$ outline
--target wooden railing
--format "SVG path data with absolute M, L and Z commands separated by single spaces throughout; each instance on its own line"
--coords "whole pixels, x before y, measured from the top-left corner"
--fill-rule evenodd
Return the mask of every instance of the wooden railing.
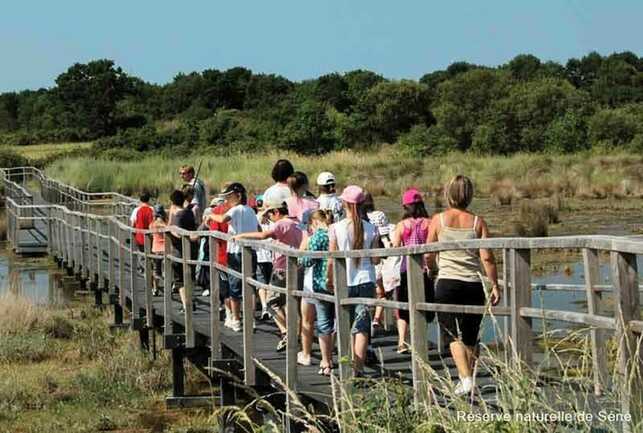
M 174 337 L 177 323 L 170 289 L 174 280 L 172 263 L 182 265 L 187 303 L 181 322 L 185 347 L 190 348 L 197 344 L 193 322 L 192 303 L 194 284 L 189 267 L 198 265 L 210 267 L 210 348 L 212 361 L 221 358 L 221 323 L 219 319 L 219 274 L 223 272 L 242 279 L 243 300 L 243 370 L 245 385 L 256 385 L 257 358 L 253 345 L 254 289 L 263 288 L 286 295 L 287 328 L 289 336 L 298 333 L 298 302 L 303 297 L 335 304 L 338 359 L 347 359 L 351 357 L 349 311 L 351 305 L 360 304 L 405 310 L 410 312 L 410 336 L 413 349 L 411 357 L 415 398 L 418 403 L 426 402 L 428 381 L 422 366 L 428 362 L 428 329 L 424 311 L 486 314 L 508 319 L 508 332 L 499 343 L 508 345 L 514 362 L 532 362 L 534 333 L 531 320 L 557 321 L 586 326 L 590 329 L 595 393 L 599 393 L 638 374 L 629 393 L 623 393 L 622 410 L 628 413 L 640 411 L 643 388 L 640 377 L 643 366 L 641 335 L 643 331 L 637 263 L 637 255 L 643 254 L 643 241 L 613 236 L 575 236 L 540 238 L 497 238 L 435 243 L 403 248 L 326 252 L 302 251 L 274 243 L 248 240 L 238 241 L 242 248 L 242 271 L 238 272 L 216 263 L 218 240 L 230 240 L 227 234 L 212 231 L 190 232 L 173 227 L 164 230 L 165 252 L 161 255 L 151 254 L 151 230 L 135 230 L 129 226 L 127 215 L 133 204 L 132 199 L 111 193 L 95 195 L 83 192 L 51 180 L 35 169 L 24 168 L 22 174 L 28 173 L 40 182 L 43 197 L 55 204 L 33 206 L 23 199 L 30 193 L 5 174 L 3 178 L 7 195 L 9 227 L 19 227 L 23 221 L 37 219 L 28 215 L 30 208 L 45 210 L 50 253 L 60 258 L 82 276 L 95 282 L 98 288 L 107 291 L 112 301 L 125 309 L 130 294 L 129 314 L 131 323 L 152 327 L 152 259 L 162 259 L 164 271 L 164 333 L 168 340 Z M 424 254 L 446 251 L 482 248 L 498 250 L 503 258 L 503 304 L 495 307 L 451 305 L 425 302 L 423 286 L 422 266 Z M 368 298 L 349 298 L 346 282 L 346 260 L 361 257 L 405 256 L 408 261 L 408 303 Z M 545 285 L 532 283 L 531 263 L 533 250 L 570 249 L 582 251 L 585 285 Z M 304 257 L 333 260 L 335 295 L 303 292 L 297 284 L 297 259 Z M 261 283 L 252 277 L 252 250 L 264 249 L 287 256 L 286 288 Z M 533 289 L 585 291 L 588 307 L 587 313 L 536 308 L 532 304 Z M 297 338 L 288 338 L 286 354 L 286 386 L 297 392 Z M 192 260 L 190 235 L 208 239 L 211 261 Z M 607 338 L 613 333 L 618 346 L 617 377 L 611 378 L 606 347 Z M 602 253 L 608 255 L 612 285 L 599 285 L 599 260 Z M 613 315 L 599 314 L 600 293 L 606 291 L 613 292 Z M 339 362 L 339 380 L 343 387 L 350 387 L 351 365 Z M 113 200 L 109 216 L 86 211 L 101 208 L 105 196 Z M 133 246 L 136 232 L 145 235 L 144 251 L 140 252 Z M 172 236 L 180 236 L 183 248 L 180 257 L 173 249 Z M 136 262 L 140 258 L 144 265 L 143 284 L 139 284 Z M 139 305 L 137 294 L 142 294 L 143 305 Z

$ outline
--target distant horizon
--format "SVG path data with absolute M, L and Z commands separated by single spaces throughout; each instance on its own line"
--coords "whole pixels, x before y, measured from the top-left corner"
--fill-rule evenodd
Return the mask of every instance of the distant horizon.
M 55 2 L 25 0 L 6 4 L 0 17 L 0 51 L 3 55 L 0 71 L 0 92 L 53 87 L 55 78 L 73 64 L 98 59 L 112 59 L 129 74 L 156 84 L 169 83 L 177 74 L 213 68 L 223 70 L 240 65 L 258 73 L 276 74 L 297 82 L 334 72 L 367 69 L 390 79 L 419 79 L 423 74 L 443 69 L 457 60 L 496 68 L 519 54 L 532 54 L 542 60 L 564 64 L 570 58 L 579 58 L 594 50 L 604 56 L 614 52 L 631 51 L 640 57 L 643 52 L 643 3 L 639 0 L 542 0 L 538 2 L 518 2 L 511 0 L 448 2 L 410 0 L 397 4 L 379 0 L 329 0 L 322 2 L 240 0 L 236 2 L 210 2 L 195 0 L 178 5 L 142 0 L 135 2 L 122 0 L 100 3 L 66 0 Z
M 538 58 L 542 63 L 553 62 L 557 63 L 564 67 L 568 60 L 572 58 L 580 59 L 593 52 L 595 52 L 604 57 L 617 53 L 630 52 L 640 57 L 642 55 L 632 50 L 624 49 L 622 50 L 617 50 L 607 53 L 598 52 L 597 50 L 591 50 L 583 54 L 565 59 L 559 60 L 541 58 L 535 54 L 526 52 L 522 53 L 518 53 L 502 62 L 494 65 L 474 62 L 464 59 L 457 59 L 449 63 L 442 67 L 425 72 L 416 77 L 401 76 L 397 77 L 388 76 L 376 70 L 365 67 L 343 70 L 331 70 L 323 72 L 318 75 L 299 79 L 294 79 L 278 72 L 268 71 L 261 71 L 253 69 L 245 65 L 235 65 L 223 68 L 214 66 L 207 66 L 201 69 L 193 70 L 180 70 L 173 75 L 169 80 L 162 82 L 155 82 L 139 75 L 128 70 L 115 59 L 106 59 L 114 61 L 115 67 L 120 67 L 129 76 L 141 79 L 147 83 L 162 86 L 171 83 L 178 74 L 189 74 L 195 72 L 201 73 L 205 70 L 212 69 L 223 71 L 237 67 L 242 67 L 248 69 L 254 74 L 278 75 L 283 77 L 292 82 L 299 83 L 309 80 L 313 80 L 321 76 L 334 73 L 344 74 L 358 69 L 371 71 L 382 76 L 386 79 L 393 80 L 418 80 L 423 76 L 430 73 L 445 70 L 454 63 L 463 62 L 483 67 L 496 68 L 503 66 L 519 55 L 532 55 Z M 55 86 L 55 78 L 76 63 L 81 64 L 103 59 L 104 58 L 95 58 L 82 61 L 73 62 L 63 70 L 52 78 L 49 86 L 43 86 L 32 88 L 11 89 L 5 90 L 0 89 L 0 93 L 6 93 L 26 91 L 36 91 L 42 89 L 50 89 Z

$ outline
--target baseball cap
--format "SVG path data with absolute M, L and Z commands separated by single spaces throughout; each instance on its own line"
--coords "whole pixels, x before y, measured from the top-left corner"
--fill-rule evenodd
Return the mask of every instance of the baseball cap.
M 363 202 L 365 197 L 363 189 L 358 186 L 354 185 L 348 185 L 343 191 L 340 197 L 341 200 L 347 203 L 359 204 Z
M 245 188 L 242 184 L 237 182 L 233 182 L 226 186 L 226 188 L 218 195 L 224 197 L 231 194 L 235 193 L 242 194 L 246 193 L 246 189 Z
M 218 206 L 224 203 L 225 201 L 225 199 L 224 198 L 220 196 L 215 196 L 217 197 L 213 197 L 210 202 L 210 206 L 213 207 Z
M 404 193 L 402 197 L 402 204 L 405 205 L 409 205 L 414 203 L 418 203 L 423 201 L 421 193 L 415 188 L 408 188 Z
M 317 185 L 319 186 L 323 186 L 335 184 L 336 182 L 335 176 L 332 173 L 328 172 L 322 172 L 318 175 L 317 180 Z

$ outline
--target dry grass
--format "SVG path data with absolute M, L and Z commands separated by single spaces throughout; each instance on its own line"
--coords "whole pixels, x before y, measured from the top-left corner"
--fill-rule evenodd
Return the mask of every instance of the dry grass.
M 194 154 L 181 159 L 171 159 L 151 154 L 138 161 L 107 161 L 90 158 L 67 158 L 55 161 L 46 170 L 50 176 L 91 191 L 117 191 L 132 195 L 143 189 L 149 189 L 157 195 L 164 195 L 179 184 L 177 169 L 181 164 L 197 164 L 203 160 L 201 176 L 215 192 L 225 180 L 239 180 L 251 191 L 263 191 L 272 181 L 269 174 L 276 159 L 289 158 L 297 169 L 306 172 L 312 180 L 322 171 L 329 170 L 334 172 L 341 187 L 350 183 L 362 185 L 376 196 L 385 195 L 397 198 L 408 186 L 415 186 L 426 192 L 438 191 L 452 176 L 462 173 L 471 177 L 475 183 L 477 196 L 489 196 L 495 192 L 505 201 L 518 197 L 531 198 L 544 198 L 557 194 L 567 198 L 586 193 L 607 197 L 620 191 L 634 196 L 643 195 L 643 180 L 636 170 L 643 171 L 643 156 L 624 153 L 608 156 L 585 153 L 562 155 L 519 154 L 508 156 L 473 156 L 468 154 L 456 153 L 419 160 L 405 156 L 392 145 L 368 152 L 338 151 L 324 155 L 307 157 L 285 152 L 275 152 L 255 155 L 245 154 L 217 157 Z
M 45 309 L 39 308 L 33 305 L 31 301 L 24 297 L 9 292 L 4 294 L 0 295 L 0 336 L 5 335 L 15 335 L 30 332 L 45 325 L 50 318 L 50 313 Z

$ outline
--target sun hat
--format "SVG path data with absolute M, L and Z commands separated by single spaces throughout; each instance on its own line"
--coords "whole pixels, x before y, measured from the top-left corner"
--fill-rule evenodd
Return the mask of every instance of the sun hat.
M 402 204 L 404 205 L 408 205 L 421 202 L 423 201 L 421 193 L 415 188 L 408 188 L 404 193 L 402 197 Z
M 267 212 L 276 209 L 281 209 L 287 207 L 285 202 L 278 197 L 273 197 L 269 196 L 263 201 L 263 205 L 261 210 L 258 215 L 263 218 Z
M 331 185 L 336 183 L 336 179 L 334 175 L 330 172 L 322 172 L 318 175 L 317 180 L 317 185 L 320 186 L 324 186 Z
M 389 233 L 388 231 L 390 222 L 388 218 L 384 212 L 377 210 L 367 213 L 367 217 L 370 223 L 374 225 L 377 228 L 380 235 L 385 235 Z
M 343 191 L 340 197 L 341 200 L 347 203 L 351 203 L 356 204 L 362 203 L 364 201 L 365 197 L 363 189 L 358 186 L 354 185 L 348 185 Z
M 245 188 L 242 184 L 237 182 L 233 182 L 226 186 L 226 187 L 219 195 L 219 197 L 224 197 L 234 193 L 242 194 L 246 193 L 246 189 Z

